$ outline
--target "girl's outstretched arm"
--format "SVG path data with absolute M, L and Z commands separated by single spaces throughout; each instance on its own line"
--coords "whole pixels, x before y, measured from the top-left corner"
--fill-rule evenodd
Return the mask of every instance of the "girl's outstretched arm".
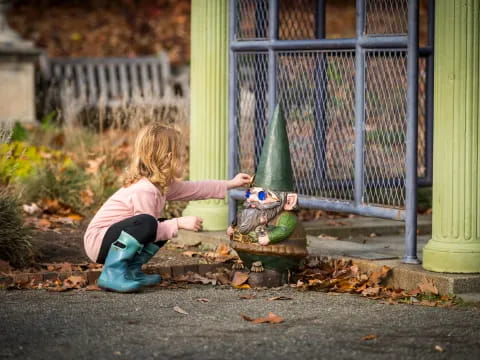
M 226 196 L 227 190 L 241 186 L 247 186 L 250 181 L 250 175 L 239 173 L 232 179 L 227 181 L 225 180 L 191 181 L 180 181 L 172 183 L 169 187 L 166 196 L 166 200 L 198 200 L 215 198 L 222 199 Z

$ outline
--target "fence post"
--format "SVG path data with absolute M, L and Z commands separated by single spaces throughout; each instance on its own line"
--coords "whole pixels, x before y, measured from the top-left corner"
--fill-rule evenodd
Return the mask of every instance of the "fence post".
M 403 260 L 404 263 L 413 264 L 419 264 L 420 262 L 417 257 L 417 236 L 416 232 L 417 226 L 417 163 L 418 141 L 418 17 L 418 10 L 419 12 L 418 0 L 409 0 L 408 5 L 408 41 L 407 64 L 407 105 L 406 154 L 406 177 L 405 190 L 406 194 L 405 239 L 405 250 Z
M 358 40 L 362 38 L 365 28 L 365 0 L 356 0 L 356 32 L 357 42 L 355 52 L 355 152 L 354 175 L 354 203 L 356 208 L 363 204 L 364 184 L 364 159 L 365 115 L 365 56 L 364 51 Z

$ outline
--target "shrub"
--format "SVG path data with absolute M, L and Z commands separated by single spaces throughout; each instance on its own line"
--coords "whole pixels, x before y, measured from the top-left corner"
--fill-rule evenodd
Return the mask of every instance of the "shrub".
M 25 202 L 38 202 L 46 199 L 57 200 L 62 204 L 67 206 L 78 212 L 82 212 L 86 207 L 82 201 L 81 196 L 81 192 L 85 189 L 88 178 L 84 170 L 72 163 L 47 162 L 42 168 L 37 168 L 34 175 L 23 180 L 21 186 L 21 199 Z
M 34 251 L 31 242 L 30 230 L 23 225 L 23 220 L 20 212 L 17 198 L 5 190 L 0 190 L 0 258 L 8 262 L 15 267 L 23 267 L 28 265 L 34 260 Z

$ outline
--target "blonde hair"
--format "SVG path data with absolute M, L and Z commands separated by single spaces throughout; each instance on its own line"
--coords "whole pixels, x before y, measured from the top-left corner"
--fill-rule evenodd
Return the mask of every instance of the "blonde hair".
M 171 127 L 157 123 L 153 123 L 142 128 L 136 138 L 132 160 L 127 172 L 124 182 L 124 186 L 128 186 L 145 177 L 158 187 L 162 194 L 166 192 L 168 187 L 173 181 L 178 180 L 176 175 L 181 173 L 183 169 L 182 158 L 183 144 L 181 134 L 179 131 Z

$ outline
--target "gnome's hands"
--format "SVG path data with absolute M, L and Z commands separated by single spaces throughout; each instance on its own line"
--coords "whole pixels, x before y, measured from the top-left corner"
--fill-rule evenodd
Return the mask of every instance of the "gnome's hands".
M 258 242 L 259 244 L 264 246 L 269 244 L 270 242 L 269 236 L 266 232 L 265 234 L 261 235 L 258 236 Z

